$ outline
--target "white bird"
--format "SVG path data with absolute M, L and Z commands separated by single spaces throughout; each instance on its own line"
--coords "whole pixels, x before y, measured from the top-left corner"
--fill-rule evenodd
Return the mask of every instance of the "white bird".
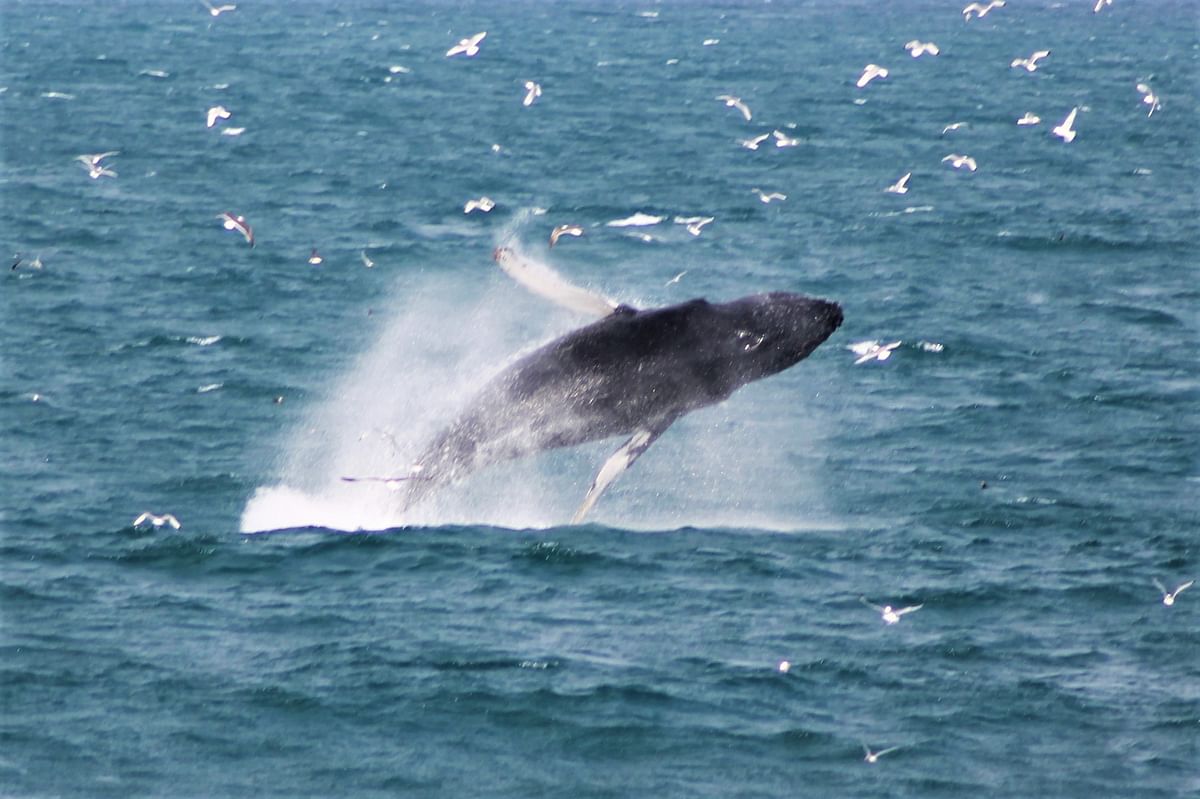
M 942 135 L 945 135 L 946 133 L 955 131 L 967 125 L 967 123 L 963 122 L 956 122 L 948 125 L 944 127 L 942 131 Z
M 687 232 L 694 236 L 699 236 L 703 228 L 714 221 L 714 217 L 677 217 L 673 220 L 677 223 L 685 225 Z
M 909 172 L 904 175 L 895 183 L 885 188 L 885 192 L 889 193 L 904 194 L 908 193 L 907 182 L 911 176 L 911 172 Z
M 777 148 L 796 146 L 801 143 L 799 138 L 790 137 L 777 129 L 772 131 L 771 135 L 776 139 L 776 144 Z
M 1078 132 L 1073 130 L 1072 126 L 1077 115 L 1078 107 L 1074 107 L 1061 124 L 1052 129 L 1053 134 L 1061 138 L 1068 143 L 1074 140 Z
M 227 119 L 231 117 L 231 113 L 227 109 L 220 105 L 209 108 L 206 115 L 206 127 L 211 128 L 216 124 L 218 119 Z
M 1005 0 L 991 0 L 991 2 L 985 3 L 973 2 L 967 5 L 962 11 L 965 20 L 971 20 L 971 13 L 975 13 L 979 19 L 985 16 L 992 10 L 1006 6 Z
M 222 13 L 236 11 L 237 6 L 233 4 L 223 4 L 219 6 L 214 6 L 205 0 L 201 0 L 202 4 L 207 8 L 211 16 L 217 17 Z
M 782 201 L 787 199 L 787 195 L 777 192 L 767 193 L 756 187 L 751 190 L 753 192 L 757 194 L 761 202 L 768 204 L 774 200 L 778 200 Z
M 897 750 L 902 747 L 891 747 L 873 753 L 864 743 L 863 747 L 865 754 L 864 761 L 870 763 L 876 763 L 879 757 Z
M 778 664 L 777 668 L 780 673 L 789 673 L 791 665 L 789 661 L 783 660 Z
M 885 606 L 877 606 L 870 603 L 864 597 L 860 597 L 860 601 L 864 604 L 880 613 L 883 621 L 889 625 L 893 625 L 899 622 L 902 616 L 915 611 L 923 607 L 923 603 L 913 606 L 896 609 L 889 605 Z
M 542 89 L 540 85 L 533 81 L 525 81 L 524 86 L 527 92 L 522 102 L 523 106 L 527 107 L 532 105 L 536 98 L 542 96 Z
M 119 151 L 109 151 L 104 153 L 94 154 L 86 154 L 77 156 L 77 160 L 85 164 L 90 168 L 100 166 L 100 162 L 105 159 L 119 154 Z
M 222 220 L 224 229 L 229 230 L 235 230 L 243 235 L 248 244 L 253 248 L 254 246 L 254 235 L 251 227 L 243 216 L 239 215 L 235 215 L 230 212 L 225 212 L 215 217 Z
M 1111 6 L 1113 1 L 1114 0 L 1097 0 L 1093 8 L 1093 13 L 1099 13 L 1104 6 Z
M 141 526 L 146 523 L 152 524 L 155 528 L 159 528 L 166 524 L 177 530 L 181 529 L 181 525 L 177 518 L 170 513 L 159 516 L 149 512 L 143 512 L 133 521 L 132 526 L 137 527 Z
M 889 73 L 887 69 L 875 64 L 868 64 L 859 78 L 856 83 L 857 87 L 862 88 L 876 78 L 887 78 Z
M 1041 118 L 1027 111 L 1023 116 L 1016 121 L 1016 124 L 1020 126 L 1025 126 L 1036 125 L 1040 123 Z
M 750 108 L 739 98 L 729 95 L 718 95 L 715 99 L 723 101 L 726 107 L 734 108 L 740 112 L 746 121 L 752 120 L 752 114 Z
M 316 266 L 323 264 L 323 257 L 321 256 L 316 248 L 312 248 L 307 262 L 311 265 Z
M 1175 602 L 1177 595 L 1194 584 L 1194 580 L 1190 580 L 1180 585 L 1172 591 L 1168 591 L 1160 581 L 1155 578 L 1152 578 L 1156 587 L 1163 593 L 1162 602 L 1165 606 L 1172 606 Z
M 921 42 L 915 39 L 908 42 L 904 45 L 904 49 L 908 51 L 913 58 L 917 58 L 926 53 L 936 56 L 940 53 L 938 46 L 932 42 Z
M 757 150 L 763 141 L 769 138 L 771 134 L 767 133 L 748 139 L 740 140 L 740 144 L 747 149 L 753 150 Z
M 117 177 L 118 173 L 100 164 L 88 165 L 81 156 L 80 160 L 82 167 L 88 170 L 89 177 L 94 180 L 104 177 Z
M 550 235 L 550 246 L 554 247 L 562 236 L 565 235 L 576 237 L 582 236 L 584 232 L 582 226 L 571 224 L 562 224 L 553 229 Z
M 1148 85 L 1143 83 L 1138 83 L 1136 89 L 1143 95 L 1142 102 L 1151 106 L 1148 117 L 1161 108 L 1160 98 L 1156 95 Z
M 949 161 L 954 168 L 958 169 L 965 168 L 972 172 L 976 171 L 977 165 L 974 159 L 966 155 L 950 154 L 941 159 L 943 163 Z
M 848 346 L 849 349 L 860 357 L 856 359 L 855 365 L 859 365 L 871 360 L 885 361 L 890 358 L 893 351 L 901 345 L 902 341 L 897 341 L 884 345 L 877 341 L 863 341 Z
M 1038 67 L 1037 61 L 1050 55 L 1051 50 L 1040 50 L 1035 52 L 1027 58 L 1018 58 L 1013 60 L 1010 64 L 1011 68 L 1023 67 L 1029 72 L 1034 72 Z
M 374 261 L 370 258 L 368 256 L 365 250 L 360 252 L 360 256 L 363 263 L 366 268 L 372 268 L 376 265 Z
M 486 196 L 482 196 L 477 199 L 471 199 L 466 202 L 464 206 L 464 213 L 470 213 L 477 209 L 485 213 L 490 212 L 495 206 L 494 200 Z
M 685 274 L 686 276 L 688 270 L 684 270 L 676 275 L 667 282 L 664 286 L 665 287 L 678 283 Z
M 479 51 L 478 45 L 486 36 L 488 32 L 484 31 L 476 34 L 471 37 L 460 40 L 458 44 L 452 47 L 446 52 L 446 56 L 449 57 L 460 54 L 470 57 L 475 56 Z

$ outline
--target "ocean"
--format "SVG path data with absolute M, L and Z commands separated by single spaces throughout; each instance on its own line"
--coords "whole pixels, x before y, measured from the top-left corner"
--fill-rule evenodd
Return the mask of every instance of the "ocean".
M 961 0 L 714 2 L 295 2 L 244 0 L 214 15 L 201 2 L 1 2 L 0 10 L 0 294 L 0 651 L 0 794 L 7 796 L 575 796 L 1152 797 L 1200 795 L 1200 587 L 1162 595 L 1200 576 L 1200 200 L 1200 29 L 1192 0 L 1019 0 L 964 16 Z M 424 446 L 507 364 L 590 320 L 524 290 L 492 262 L 495 247 L 511 246 L 574 283 L 639 309 L 789 290 L 839 302 L 845 323 L 806 360 L 674 423 L 575 526 L 568 522 L 618 437 L 486 468 L 407 509 L 388 483 L 340 479 L 405 475 Z M 461 40 L 486 31 L 475 56 L 445 54 Z M 223 227 L 222 213 L 245 218 L 255 242 Z M 181 526 L 134 524 L 143 512 L 174 515 Z M 583 230 L 549 247 L 549 232 L 563 223 Z M 940 54 L 909 55 L 908 41 L 936 42 Z M 1051 132 L 1074 111 L 1072 142 Z M 887 625 L 879 607 L 916 608 Z M 1010 63 L 1047 49 L 1032 71 Z M 859 88 L 868 63 L 889 71 Z M 91 169 L 76 156 L 116 152 Z

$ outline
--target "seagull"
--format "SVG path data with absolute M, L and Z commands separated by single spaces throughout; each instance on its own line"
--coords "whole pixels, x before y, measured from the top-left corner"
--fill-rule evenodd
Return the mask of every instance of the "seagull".
M 550 235 L 549 241 L 551 247 L 555 246 L 560 237 L 564 235 L 569 235 L 575 237 L 580 237 L 584 232 L 581 226 L 570 224 L 563 224 L 554 228 Z
M 363 263 L 366 268 L 371 268 L 375 267 L 375 262 L 367 256 L 366 251 L 364 250 L 360 252 L 360 256 Z
M 891 357 L 892 352 L 903 342 L 897 341 L 884 345 L 877 341 L 865 341 L 849 345 L 848 349 L 860 356 L 855 362 L 856 366 L 871 360 L 884 361 Z
M 1025 126 L 1036 125 L 1040 123 L 1041 118 L 1027 111 L 1021 118 L 1016 121 L 1016 124 L 1020 126 Z
M 791 665 L 789 661 L 783 660 L 778 664 L 777 668 L 780 673 L 787 673 L 790 671 Z
M 207 112 L 207 120 L 206 127 L 211 128 L 216 124 L 218 119 L 226 119 L 230 118 L 231 114 L 227 109 L 219 105 L 210 108 Z
M 474 36 L 460 40 L 458 44 L 449 49 L 446 53 L 446 57 L 463 54 L 469 57 L 475 56 L 479 51 L 478 45 L 487 35 L 486 31 L 475 34 Z
M 525 81 L 524 86 L 527 92 L 522 102 L 523 106 L 527 107 L 532 105 L 535 99 L 541 96 L 542 92 L 541 86 L 537 83 L 533 81 Z
M 955 131 L 967 125 L 967 123 L 963 122 L 955 122 L 944 127 L 940 135 L 945 135 L 946 133 Z
M 972 172 L 976 171 L 977 165 L 974 159 L 968 156 L 956 154 L 950 154 L 941 159 L 943 163 L 950 161 L 953 167 L 957 169 L 965 168 Z
M 751 150 L 757 150 L 762 142 L 769 138 L 771 134 L 767 133 L 759 136 L 744 140 L 740 140 L 741 146 Z
M 94 154 L 86 154 L 77 156 L 77 160 L 85 164 L 90 168 L 101 166 L 101 161 L 112 156 L 118 155 L 120 151 L 109 151 L 104 153 Z
M 742 114 L 746 121 L 750 121 L 752 117 L 751 109 L 739 98 L 729 95 L 718 95 L 715 99 L 723 101 L 727 107 L 735 108 Z
M 778 200 L 782 201 L 787 199 L 787 195 L 777 192 L 766 193 L 758 188 L 753 188 L 751 191 L 757 194 L 761 202 L 768 204 L 774 200 Z
M 684 270 L 665 283 L 664 286 L 665 287 L 678 283 L 684 275 L 686 275 L 688 270 Z
M 860 601 L 866 605 L 881 613 L 881 618 L 886 624 L 891 625 L 898 623 L 903 615 L 913 612 L 923 607 L 923 603 L 913 606 L 896 609 L 889 605 L 885 606 L 877 606 L 870 603 L 864 597 L 860 597 Z
M 904 175 L 895 183 L 885 188 L 885 192 L 889 193 L 904 194 L 908 193 L 907 182 L 911 176 L 911 172 L 909 172 Z
M 777 129 L 772 131 L 771 135 L 775 137 L 777 148 L 796 146 L 801 143 L 799 138 L 790 137 Z
M 685 225 L 688 232 L 694 236 L 699 236 L 703 227 L 714 221 L 714 217 L 676 217 L 674 221 L 679 224 Z
M 876 763 L 879 757 L 897 750 L 902 747 L 891 747 L 873 753 L 864 743 L 863 747 L 865 754 L 864 761 L 870 763 Z
M 133 521 L 132 526 L 137 527 L 141 526 L 145 523 L 149 523 L 156 528 L 162 527 L 165 523 L 177 531 L 181 528 L 181 524 L 174 515 L 168 513 L 161 516 L 148 512 L 143 512 Z
M 889 73 L 887 69 L 875 64 L 867 64 L 856 84 L 857 88 L 862 88 L 876 78 L 887 78 Z
M 1114 0 L 1096 0 L 1096 2 L 1093 9 L 1093 13 L 1099 13 L 1104 6 L 1111 6 L 1113 1 Z
M 1142 102 L 1151 106 L 1148 117 L 1161 108 L 1161 104 L 1159 98 L 1147 84 L 1139 83 L 1136 88 L 1143 96 Z
M 1024 59 L 1020 58 L 1014 59 L 1010 64 L 1011 68 L 1022 67 L 1029 72 L 1033 72 L 1038 68 L 1037 61 L 1050 55 L 1051 50 L 1040 50 L 1035 52 L 1029 57 Z
M 477 209 L 485 213 L 490 212 L 495 206 L 494 201 L 486 196 L 482 196 L 478 199 L 471 199 L 466 202 L 464 206 L 464 213 L 470 213 Z
M 939 55 L 940 51 L 936 44 L 932 42 L 926 42 L 924 43 L 914 39 L 908 42 L 904 45 L 904 49 L 908 51 L 913 58 L 917 58 L 927 52 L 935 56 Z
M 975 2 L 968 4 L 962 11 L 965 20 L 971 20 L 970 14 L 975 13 L 979 19 L 986 16 L 992 9 L 1006 6 L 1005 0 L 992 0 L 986 4 Z
M 222 13 L 236 11 L 237 6 L 233 4 L 225 4 L 218 6 L 214 6 L 205 0 L 201 0 L 202 4 L 207 8 L 211 16 L 217 17 Z
M 117 177 L 118 173 L 100 164 L 90 165 L 83 161 L 83 157 L 79 158 L 82 167 L 88 170 L 90 179 L 96 180 L 102 177 Z
M 312 248 L 308 260 L 308 264 L 316 266 L 323 264 L 323 259 L 316 248 Z
M 1061 138 L 1068 143 L 1074 140 L 1078 132 L 1073 130 L 1072 126 L 1077 115 L 1078 107 L 1074 107 L 1061 124 L 1052 129 L 1053 134 Z
M 230 212 L 225 212 L 216 216 L 216 218 L 223 220 L 223 227 L 227 230 L 235 230 L 243 235 L 248 244 L 253 248 L 254 246 L 254 235 L 251 227 L 243 216 L 239 215 L 235 215 Z
M 1175 602 L 1177 595 L 1194 584 L 1194 580 L 1190 580 L 1182 584 L 1172 591 L 1168 591 L 1158 579 L 1152 578 L 1154 583 L 1159 590 L 1163 593 L 1162 602 L 1165 606 L 1172 606 Z

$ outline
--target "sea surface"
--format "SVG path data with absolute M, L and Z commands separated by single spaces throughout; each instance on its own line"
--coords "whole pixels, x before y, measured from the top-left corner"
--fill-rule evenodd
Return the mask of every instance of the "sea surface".
M 1161 591 L 1200 577 L 1200 28 L 1193 0 L 1117 0 L 1093 14 L 1092 0 L 1016 0 L 966 21 L 959 0 L 715 2 L 296 2 L 245 0 L 215 17 L 200 2 L 0 2 L 0 246 L 0 476 L 0 796 L 1161 797 L 1200 795 L 1200 587 L 1164 606 Z M 804 362 L 675 423 L 575 527 L 567 523 L 619 437 L 485 469 L 406 511 L 388 484 L 340 479 L 405 474 L 423 447 L 505 363 L 589 321 L 524 290 L 491 261 L 496 246 L 512 246 L 577 284 L 638 308 L 783 290 L 840 302 L 846 322 Z M 899 343 L 888 358 L 860 362 L 852 344 Z M 106 153 L 111 175 L 92 179 L 77 155 Z M 459 40 L 485 30 L 477 56 L 444 55 Z M 182 527 L 133 525 L 141 513 L 174 514 Z M 889 626 L 871 606 L 920 607 Z M 585 232 L 549 248 L 549 231 L 569 222 Z M 217 217 L 244 215 L 255 247 Z M 933 40 L 941 54 L 912 58 L 903 45 Z M 886 66 L 889 76 L 855 87 L 866 64 Z M 1074 108 L 1074 142 L 1051 134 Z M 942 161 L 951 153 L 974 157 L 974 173 Z M 1033 73 L 1009 64 L 1045 48 Z M 676 218 L 713 217 L 695 236 Z M 465 202 L 487 196 L 496 207 L 464 214 Z M 752 119 L 714 98 L 741 97 Z M 658 224 L 611 226 L 640 213 Z M 908 172 L 907 194 L 883 191 Z M 526 80 L 543 94 L 525 107 Z M 205 127 L 213 106 L 231 115 Z

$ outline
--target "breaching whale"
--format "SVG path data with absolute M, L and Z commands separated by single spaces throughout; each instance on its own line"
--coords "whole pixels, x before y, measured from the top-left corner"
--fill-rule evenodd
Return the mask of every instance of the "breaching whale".
M 621 435 L 630 437 L 601 467 L 571 522 L 580 523 L 606 488 L 638 458 L 678 417 L 724 400 L 743 385 L 783 371 L 808 356 L 839 327 L 844 317 L 838 304 L 785 291 L 758 294 L 720 304 L 698 299 L 666 307 L 642 310 L 619 304 L 570 284 L 546 266 L 526 259 L 506 247 L 493 253 L 503 269 L 528 288 L 568 307 L 603 318 L 561 337 L 520 358 L 488 382 L 453 422 L 430 442 L 406 479 L 405 510 L 437 487 L 456 480 L 484 466 L 558 448 Z

